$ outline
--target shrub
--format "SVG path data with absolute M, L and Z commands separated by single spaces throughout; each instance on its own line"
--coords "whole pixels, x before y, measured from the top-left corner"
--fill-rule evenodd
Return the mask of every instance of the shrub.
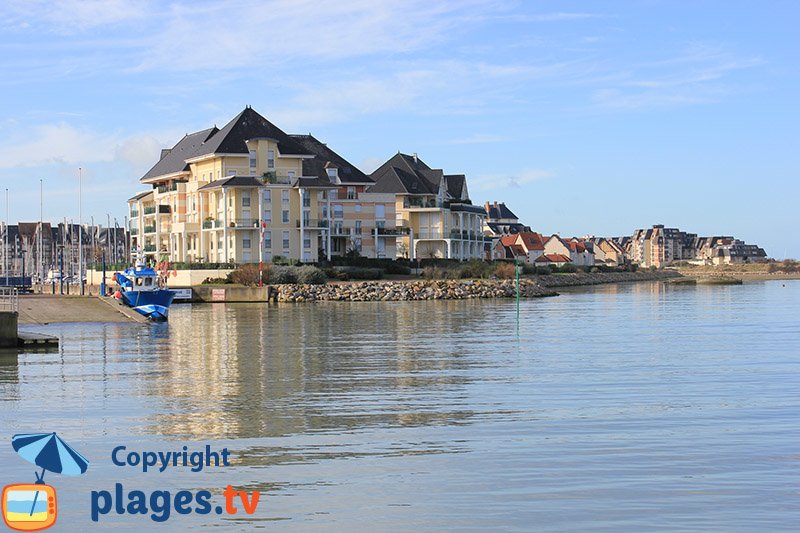
M 298 283 L 316 285 L 325 284 L 327 280 L 326 274 L 320 269 L 314 266 L 306 265 L 297 269 L 297 279 Z
M 462 265 L 457 270 L 460 278 L 488 278 L 493 274 L 494 268 L 491 263 L 476 259 L 473 259 Z
M 259 285 L 260 273 L 258 265 L 250 264 L 245 264 L 233 271 L 230 275 L 231 281 L 234 283 L 250 286 Z M 269 278 L 265 269 L 265 281 L 268 281 Z
M 407 266 L 403 265 L 393 261 L 386 264 L 384 268 L 386 274 L 397 275 L 407 275 L 411 273 L 411 269 Z
M 230 273 L 227 277 L 223 278 L 213 278 L 209 277 L 205 279 L 201 282 L 201 285 L 213 285 L 228 284 L 232 283 L 231 277 Z
M 527 263 L 523 263 L 522 266 L 522 273 L 528 275 L 537 273 L 536 272 L 536 268 L 534 265 Z
M 543 266 L 535 266 L 535 273 L 538 275 L 551 275 L 553 272 L 549 265 L 545 265 Z
M 383 270 L 379 268 L 342 267 L 339 267 L 338 270 L 345 273 L 350 280 L 373 280 L 382 279 L 383 275 Z
M 516 277 L 516 268 L 514 264 L 510 263 L 499 263 L 495 268 L 494 272 L 497 277 L 503 279 L 511 279 Z
M 566 263 L 558 268 L 558 273 L 566 274 L 567 273 L 577 273 L 579 268 L 575 265 L 571 263 Z
M 290 284 L 297 283 L 297 274 L 295 268 L 286 266 L 275 266 L 271 268 L 270 277 L 270 284 Z

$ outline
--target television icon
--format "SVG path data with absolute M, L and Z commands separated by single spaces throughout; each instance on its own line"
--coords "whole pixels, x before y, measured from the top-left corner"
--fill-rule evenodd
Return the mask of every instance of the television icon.
M 55 523 L 57 516 L 57 507 L 56 492 L 53 486 L 43 484 L 14 484 L 3 487 L 2 498 L 2 513 L 5 523 L 9 528 L 19 531 L 39 531 L 50 527 Z

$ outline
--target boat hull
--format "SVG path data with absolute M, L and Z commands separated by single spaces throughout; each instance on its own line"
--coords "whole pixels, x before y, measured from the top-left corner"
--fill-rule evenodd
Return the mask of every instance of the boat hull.
M 160 289 L 151 291 L 125 291 L 121 293 L 122 300 L 124 304 L 132 308 L 139 313 L 154 321 L 166 321 L 168 318 L 168 309 L 174 297 L 174 292 L 167 289 Z

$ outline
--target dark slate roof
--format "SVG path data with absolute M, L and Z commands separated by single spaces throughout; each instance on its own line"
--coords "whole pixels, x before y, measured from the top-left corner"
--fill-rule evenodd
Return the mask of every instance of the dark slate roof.
M 309 135 L 289 135 L 304 148 L 315 156 L 313 159 L 304 159 L 303 164 L 303 176 L 315 176 L 328 181 L 327 169 L 332 167 L 337 169 L 339 180 L 343 183 L 355 183 L 372 184 L 373 180 L 319 140 Z
M 278 149 L 281 154 L 302 155 L 312 155 L 291 137 L 258 113 L 248 106 L 202 145 L 192 157 L 217 153 L 248 154 L 249 150 L 246 144 L 246 140 L 263 139 L 271 139 L 277 141 Z
M 300 188 L 337 188 L 337 185 L 331 183 L 327 177 L 323 178 L 318 177 L 314 176 L 315 177 L 302 177 L 297 179 L 293 186 Z
M 504 203 L 498 203 L 496 208 L 494 204 L 488 204 L 487 214 L 490 219 L 519 219 Z
M 133 201 L 138 200 L 147 196 L 153 194 L 153 190 L 148 190 L 150 191 L 146 191 L 139 193 L 133 197 L 132 197 L 127 201 Z
M 469 199 L 461 197 L 464 186 L 466 179 L 465 175 L 461 174 L 457 175 L 444 175 L 446 181 L 448 194 L 455 199 Z
M 207 129 L 186 135 L 171 149 L 161 151 L 161 158 L 141 179 L 142 181 L 160 176 L 188 170 L 189 167 L 185 160 L 194 156 L 203 144 L 219 130 L 215 127 Z
M 369 188 L 369 192 L 417 194 L 438 194 L 439 182 L 443 174 L 441 170 L 430 169 L 420 158 L 397 152 L 397 154 L 388 160 L 370 175 L 376 184 Z
M 251 176 L 230 176 L 212 182 L 198 189 L 199 190 L 203 190 L 224 187 L 261 187 L 263 184 L 255 178 Z

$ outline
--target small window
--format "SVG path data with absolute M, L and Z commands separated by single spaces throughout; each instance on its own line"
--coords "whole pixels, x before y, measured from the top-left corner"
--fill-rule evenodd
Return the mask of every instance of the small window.
M 271 224 L 272 222 L 271 210 L 265 210 L 263 216 L 264 220 L 267 224 Z
M 360 220 L 356 220 L 355 223 L 355 234 L 360 235 L 362 232 L 362 221 Z
M 304 238 L 304 248 L 309 249 L 311 248 L 311 240 L 309 237 L 305 237 L 307 238 Z
M 287 223 L 289 222 L 289 210 L 282 210 L 282 223 L 286 224 Z
M 351 200 L 356 198 L 356 188 L 354 187 L 347 187 L 347 199 L 351 199 Z
M 230 169 L 227 171 L 227 175 L 230 176 L 236 176 L 237 174 L 237 170 L 235 169 Z
M 271 249 L 272 241 L 272 236 L 270 231 L 266 231 L 264 234 L 264 242 L 265 248 L 270 249 Z
M 283 231 L 282 236 L 283 244 L 283 248 L 284 250 L 288 250 L 290 245 L 289 240 L 289 232 L 287 231 Z
M 148 277 L 146 278 L 144 278 L 144 285 L 147 287 L 152 286 L 153 279 Z
M 288 171 L 287 170 L 287 175 L 290 179 L 295 177 L 295 171 L 290 171 L 292 170 Z
M 267 203 L 271 202 L 271 191 L 270 189 L 266 189 L 264 192 L 264 201 Z
M 333 183 L 335 183 L 338 177 L 338 169 L 336 168 L 328 168 L 327 170 L 327 174 L 329 178 L 329 180 Z
M 254 175 L 256 169 L 257 155 L 256 151 L 254 150 L 250 150 L 249 153 L 249 166 L 251 175 Z
M 311 205 L 311 200 L 310 196 L 306 194 L 306 195 L 303 196 L 303 206 L 306 207 L 310 207 Z
M 289 201 L 289 190 L 282 190 L 282 202 L 284 203 L 288 203 Z
M 244 238 L 243 241 L 243 248 L 246 249 L 250 249 L 251 247 L 251 239 L 249 238 Z
M 275 167 L 275 151 L 273 150 L 268 150 L 267 165 L 268 169 L 274 169 Z
M 243 192 L 242 195 L 242 207 L 250 207 L 250 193 L 248 192 Z
M 340 204 L 336 204 L 333 206 L 334 212 L 334 218 L 341 219 L 343 218 L 343 206 Z
M 356 204 L 355 207 L 355 211 L 356 213 L 360 213 L 362 209 L 362 208 L 361 204 Z
M 376 204 L 375 207 L 375 216 L 376 220 L 384 220 L 385 218 L 385 208 L 384 204 Z

